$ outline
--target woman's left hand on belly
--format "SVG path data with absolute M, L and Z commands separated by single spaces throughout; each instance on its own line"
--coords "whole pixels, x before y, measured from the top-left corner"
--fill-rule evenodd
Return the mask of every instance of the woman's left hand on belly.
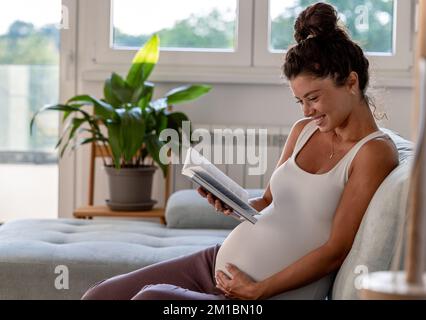
M 231 278 L 221 271 L 216 271 L 216 277 L 217 287 L 224 293 L 226 297 L 233 299 L 250 300 L 254 300 L 259 299 L 262 295 L 260 288 L 259 283 L 255 281 L 248 275 L 239 269 L 235 266 L 231 264 L 227 264 L 226 267 L 227 271 L 233 276 Z

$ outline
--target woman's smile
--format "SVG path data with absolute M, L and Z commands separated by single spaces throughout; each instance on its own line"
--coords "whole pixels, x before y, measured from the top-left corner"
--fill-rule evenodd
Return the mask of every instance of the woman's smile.
M 316 124 L 316 125 L 320 127 L 324 122 L 326 115 L 321 115 L 323 116 L 318 116 L 313 118 Z

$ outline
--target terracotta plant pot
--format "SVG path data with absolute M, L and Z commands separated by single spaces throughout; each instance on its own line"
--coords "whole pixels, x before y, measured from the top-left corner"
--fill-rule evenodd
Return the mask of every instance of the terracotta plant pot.
M 146 211 L 151 210 L 157 201 L 151 199 L 153 176 L 157 168 L 154 166 L 145 166 L 147 167 L 133 168 L 125 168 L 117 169 L 113 167 L 104 167 L 108 177 L 110 198 L 106 200 L 108 206 L 111 210 L 120 211 Z

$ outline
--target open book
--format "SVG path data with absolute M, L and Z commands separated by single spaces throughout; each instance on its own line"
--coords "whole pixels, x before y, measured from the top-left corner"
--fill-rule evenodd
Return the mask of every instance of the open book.
M 228 206 L 233 209 L 233 216 L 239 220 L 246 220 L 254 224 L 258 221 L 255 216 L 259 213 L 248 203 L 248 192 L 227 176 L 204 157 L 196 150 L 189 147 L 186 157 L 185 163 L 181 173 L 186 176 L 215 196 Z

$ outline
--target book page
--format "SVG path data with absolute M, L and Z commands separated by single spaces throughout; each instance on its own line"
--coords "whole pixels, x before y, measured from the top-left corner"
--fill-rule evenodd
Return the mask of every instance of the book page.
M 196 150 L 192 148 L 189 148 L 186 157 L 185 163 L 183 169 L 184 170 L 190 169 L 195 167 L 199 167 L 204 170 L 212 176 L 224 187 L 233 193 L 239 198 L 245 202 L 249 202 L 248 201 L 249 196 L 247 191 L 226 175 L 204 157 Z
M 188 177 L 206 190 L 211 193 L 231 208 L 233 209 L 233 216 L 239 220 L 244 219 L 254 224 L 258 221 L 255 216 L 259 213 L 248 203 L 248 192 L 231 179 L 229 178 L 195 150 L 188 150 L 186 160 L 182 170 L 182 174 Z M 194 156 L 193 159 L 189 157 Z

